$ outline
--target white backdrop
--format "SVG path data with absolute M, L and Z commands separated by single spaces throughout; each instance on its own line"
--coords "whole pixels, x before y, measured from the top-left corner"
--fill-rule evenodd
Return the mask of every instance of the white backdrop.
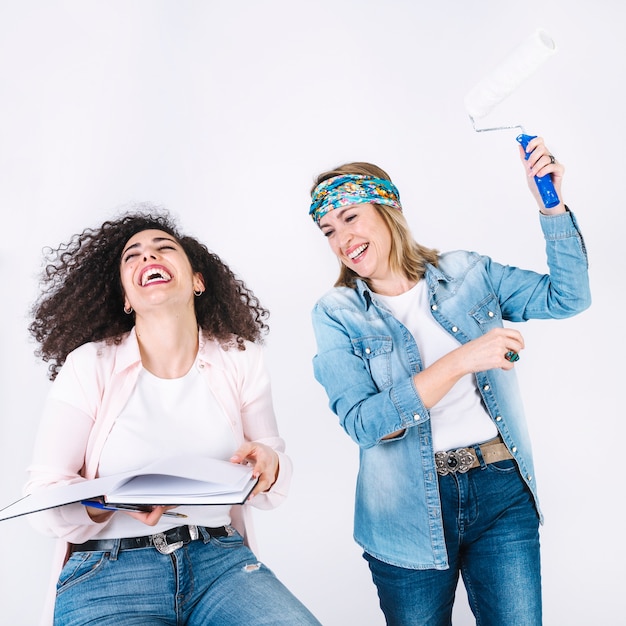
M 386 169 L 398 185 L 409 221 L 419 241 L 438 249 L 471 248 L 501 261 L 543 271 L 545 263 L 536 207 L 526 188 L 513 131 L 476 134 L 463 108 L 463 95 L 515 46 L 541 26 L 555 39 L 560 51 L 489 117 L 488 122 L 523 123 L 527 131 L 541 135 L 567 169 L 563 195 L 580 220 L 590 255 L 594 306 L 576 318 L 560 322 L 531 322 L 521 327 L 527 346 L 518 365 L 535 451 L 539 488 L 546 520 L 542 533 L 546 625 L 614 624 L 623 613 L 622 588 L 624 556 L 619 508 L 624 430 L 618 403 L 624 342 L 619 314 L 623 307 L 623 233 L 626 42 L 622 34 L 626 10 L 619 0 L 498 0 L 421 2 L 417 0 L 118 1 L 0 0 L 0 203 L 5 224 L 0 241 L 0 271 L 4 281 L 0 391 L 0 505 L 19 497 L 48 381 L 26 331 L 44 245 L 55 246 L 86 226 L 95 226 L 130 202 L 151 201 L 171 209 L 186 230 L 200 237 L 236 270 L 272 312 L 267 348 L 278 420 L 296 469 L 291 497 L 281 509 L 256 515 L 262 557 L 327 626 L 384 624 L 367 568 L 351 536 L 357 448 L 338 427 L 310 367 L 315 348 L 308 314 L 315 300 L 335 281 L 336 263 L 307 215 L 309 186 L 318 172 L 348 160 L 370 160 Z M 0 622 L 17 626 L 35 625 L 48 579 L 52 540 L 38 536 L 23 517 L 2 523 Z M 474 623 L 461 591 L 455 612 L 455 626 Z

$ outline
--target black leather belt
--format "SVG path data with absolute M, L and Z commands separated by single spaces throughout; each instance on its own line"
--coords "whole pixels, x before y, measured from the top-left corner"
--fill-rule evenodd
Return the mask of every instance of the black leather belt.
M 186 525 L 173 528 L 164 532 L 146 536 L 116 539 L 99 539 L 89 540 L 81 544 L 71 544 L 71 552 L 96 551 L 113 551 L 119 542 L 118 550 L 125 550 L 149 547 L 154 547 L 163 554 L 168 554 L 189 543 L 202 537 L 199 531 L 202 529 L 212 537 L 225 537 L 231 535 L 235 532 L 231 526 L 224 526 L 215 528 Z

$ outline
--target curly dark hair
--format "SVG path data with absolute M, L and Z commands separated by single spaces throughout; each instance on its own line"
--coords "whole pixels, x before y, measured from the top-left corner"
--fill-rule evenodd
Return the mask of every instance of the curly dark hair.
M 221 342 L 225 347 L 235 342 L 240 351 L 245 349 L 244 340 L 262 343 L 262 334 L 270 330 L 265 321 L 269 314 L 245 283 L 237 277 L 223 261 L 195 238 L 181 234 L 174 220 L 166 210 L 143 206 L 118 218 L 106 221 L 98 229 L 87 228 L 56 249 L 47 248 L 44 253 L 46 264 L 41 277 L 42 292 L 32 309 L 32 322 L 28 329 L 39 344 L 35 354 L 49 363 L 48 372 L 49 380 L 54 380 L 69 353 L 84 343 L 103 340 L 117 344 L 134 325 L 134 316 L 125 314 L 120 272 L 120 263 L 123 247 L 133 235 L 144 230 L 155 229 L 166 232 L 179 242 L 189 259 L 193 271 L 202 274 L 206 289 L 200 297 L 194 298 L 197 322 L 207 336 Z

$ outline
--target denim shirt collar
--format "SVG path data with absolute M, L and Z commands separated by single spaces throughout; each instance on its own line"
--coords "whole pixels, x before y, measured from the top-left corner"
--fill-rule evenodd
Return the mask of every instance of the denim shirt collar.
M 431 264 L 427 264 L 424 279 L 426 281 L 431 297 L 436 294 L 440 282 L 447 283 L 456 283 L 457 279 Z M 355 289 L 363 303 L 365 310 L 369 310 L 370 306 L 373 302 L 371 289 L 363 279 L 357 277 Z

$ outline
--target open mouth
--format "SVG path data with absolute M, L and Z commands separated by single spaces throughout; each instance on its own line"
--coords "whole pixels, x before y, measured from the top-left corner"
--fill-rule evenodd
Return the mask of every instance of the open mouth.
M 172 277 L 164 268 L 160 267 L 153 267 L 145 269 L 140 278 L 140 283 L 142 287 L 159 282 L 169 282 Z
M 349 259 L 354 261 L 355 260 L 368 248 L 369 245 L 370 244 L 366 243 L 359 246 L 353 250 L 347 255 Z

